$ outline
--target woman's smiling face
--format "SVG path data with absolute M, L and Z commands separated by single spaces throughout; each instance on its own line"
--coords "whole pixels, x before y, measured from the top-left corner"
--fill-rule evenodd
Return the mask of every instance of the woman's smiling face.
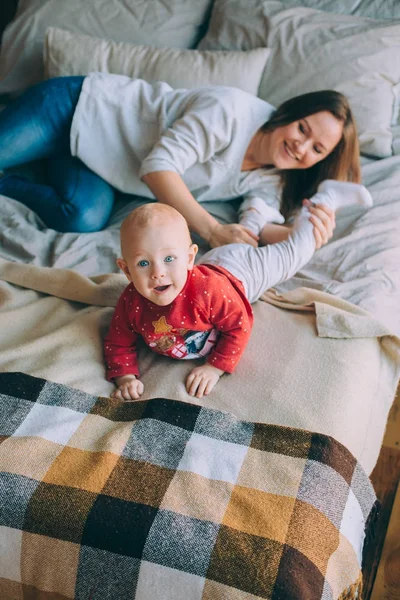
M 269 157 L 268 163 L 279 169 L 307 169 L 328 156 L 338 144 L 343 134 L 343 123 L 327 111 L 321 111 L 299 120 L 277 128 L 265 134 L 265 144 Z M 262 154 L 263 145 L 262 140 L 258 148 Z

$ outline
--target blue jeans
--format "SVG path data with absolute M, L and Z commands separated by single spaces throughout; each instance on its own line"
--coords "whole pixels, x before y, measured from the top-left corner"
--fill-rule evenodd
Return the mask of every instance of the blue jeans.
M 106 182 L 90 170 L 78 159 L 70 155 L 70 131 L 72 120 L 81 90 L 84 77 L 76 76 L 55 78 L 41 83 L 29 89 L 0 113 L 0 170 L 7 172 L 7 168 L 14 167 L 36 160 L 47 159 L 49 185 L 38 184 L 12 174 L 6 175 L 0 178 L 0 193 L 19 201 L 35 211 L 48 227 L 63 232 L 90 232 L 102 229 L 109 219 L 114 202 L 115 190 Z

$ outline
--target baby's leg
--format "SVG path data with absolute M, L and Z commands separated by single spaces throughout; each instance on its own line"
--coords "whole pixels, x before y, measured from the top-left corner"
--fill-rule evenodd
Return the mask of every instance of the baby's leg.
M 249 302 L 254 302 L 268 289 L 288 279 L 297 273 L 312 257 L 315 251 L 315 241 L 313 231 L 313 226 L 309 220 L 310 214 L 307 208 L 302 208 L 296 217 L 292 231 L 287 241 L 256 248 L 246 244 L 232 244 L 213 249 L 203 257 L 201 262 L 222 266 L 243 282 Z M 368 191 L 364 187 L 357 184 L 347 184 L 341 186 L 331 185 L 326 183 L 311 200 L 318 203 L 327 205 L 335 210 L 342 206 L 356 203 L 368 205 L 371 201 Z M 345 189 L 349 193 L 346 200 L 343 199 Z
M 257 235 L 258 235 L 267 222 L 268 216 L 268 208 L 265 202 L 261 198 L 256 197 L 252 198 L 248 198 L 241 203 L 238 213 L 239 215 L 239 224 L 243 226 Z
M 367 189 L 363 186 L 358 184 L 333 180 L 325 180 L 319 186 L 317 192 L 310 200 L 315 204 L 324 204 L 336 211 L 339 208 L 356 204 L 369 207 L 372 206 L 372 199 Z M 239 210 L 239 222 L 244 226 L 260 236 L 259 245 L 264 244 L 263 239 L 270 237 L 270 231 L 266 231 L 266 226 L 270 220 L 269 208 L 261 198 L 251 198 L 243 202 Z
M 313 226 L 308 219 L 310 215 L 307 209 L 302 208 L 296 220 L 292 231 L 287 241 L 255 248 L 247 244 L 230 244 L 213 249 L 204 255 L 201 260 L 202 263 L 218 265 L 223 267 L 229 271 L 243 283 L 247 297 L 250 302 L 255 302 L 266 290 L 291 277 L 312 258 L 315 250 L 315 241 L 313 233 Z
M 324 181 L 318 186 L 317 193 L 310 199 L 313 203 L 317 204 L 321 203 L 327 205 L 335 211 L 340 208 L 357 204 L 368 207 L 372 207 L 372 199 L 367 189 L 362 185 L 354 183 L 332 180 L 329 179 Z

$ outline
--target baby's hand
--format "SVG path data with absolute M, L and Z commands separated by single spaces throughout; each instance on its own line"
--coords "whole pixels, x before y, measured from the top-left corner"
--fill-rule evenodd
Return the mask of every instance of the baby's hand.
M 133 375 L 120 376 L 122 377 L 115 378 L 115 382 L 117 389 L 111 395 L 111 397 L 117 400 L 126 400 L 126 401 L 139 399 L 142 394 L 144 390 L 144 386 L 142 382 Z
M 205 364 L 195 368 L 191 371 L 186 380 L 186 389 L 189 395 L 201 398 L 205 395 L 209 395 L 211 391 L 218 381 L 220 376 L 225 372 L 216 368 L 209 364 Z

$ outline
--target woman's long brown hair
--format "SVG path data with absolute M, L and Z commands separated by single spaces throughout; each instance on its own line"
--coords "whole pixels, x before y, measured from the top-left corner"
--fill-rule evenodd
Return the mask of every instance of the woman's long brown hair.
M 333 90 L 323 90 L 305 94 L 292 98 L 281 104 L 269 120 L 262 128 L 263 132 L 268 132 L 321 111 L 327 111 L 343 123 L 343 131 L 342 138 L 334 149 L 326 158 L 307 169 L 289 169 L 280 171 L 282 186 L 281 212 L 286 219 L 292 215 L 301 205 L 302 199 L 311 197 L 316 191 L 319 184 L 326 179 L 332 179 L 359 183 L 361 180 L 358 137 L 355 121 L 348 102 L 344 95 Z

